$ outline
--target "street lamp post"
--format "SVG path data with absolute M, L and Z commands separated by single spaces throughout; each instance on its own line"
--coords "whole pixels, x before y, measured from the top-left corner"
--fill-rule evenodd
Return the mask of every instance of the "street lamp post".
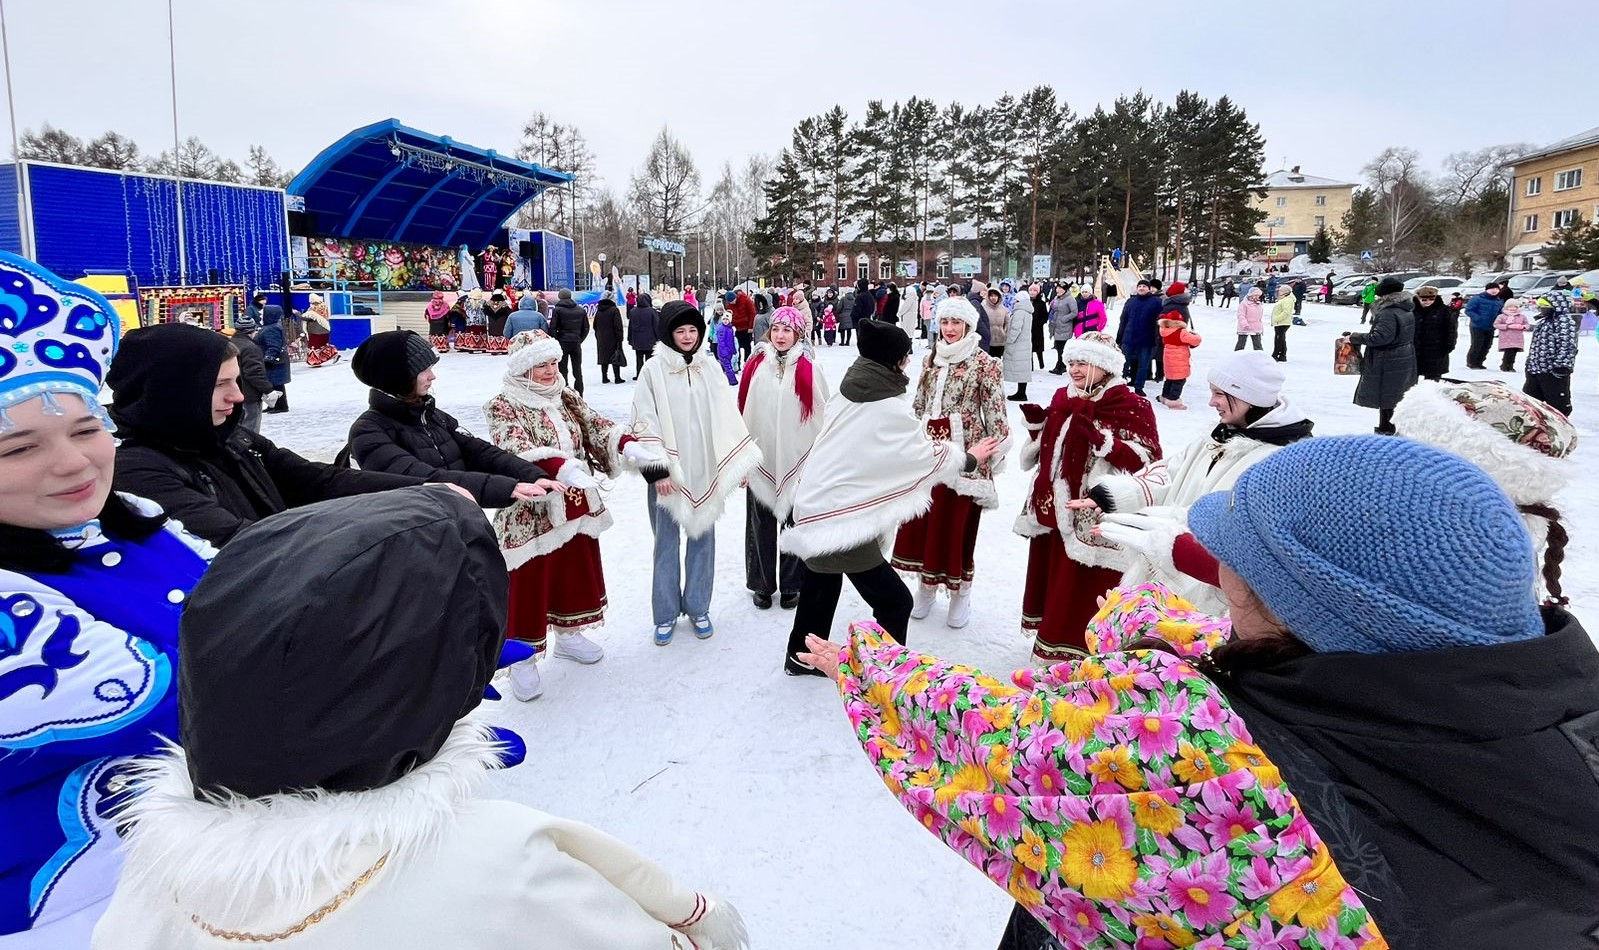
M 609 289 L 605 267 L 607 260 L 607 254 L 601 251 L 597 256 L 601 269 L 600 280 L 602 288 Z

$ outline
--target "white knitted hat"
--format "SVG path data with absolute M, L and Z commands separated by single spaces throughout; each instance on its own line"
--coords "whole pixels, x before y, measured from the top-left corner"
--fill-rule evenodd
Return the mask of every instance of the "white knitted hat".
M 950 318 L 960 319 L 966 323 L 970 329 L 976 330 L 979 319 L 976 310 L 965 297 L 947 297 L 935 306 L 935 318 L 939 320 Z
M 1104 332 L 1092 331 L 1068 341 L 1064 346 L 1061 357 L 1066 363 L 1081 362 L 1098 367 L 1113 375 L 1120 375 L 1125 363 L 1125 356 L 1113 337 Z
M 524 374 L 533 367 L 551 361 L 558 361 L 563 355 L 559 342 L 540 331 L 530 330 L 517 333 L 509 345 L 507 371 L 517 375 Z
M 1212 386 L 1252 406 L 1273 407 L 1279 402 L 1286 377 L 1280 364 L 1261 351 L 1236 352 L 1225 358 L 1209 371 L 1207 382 Z

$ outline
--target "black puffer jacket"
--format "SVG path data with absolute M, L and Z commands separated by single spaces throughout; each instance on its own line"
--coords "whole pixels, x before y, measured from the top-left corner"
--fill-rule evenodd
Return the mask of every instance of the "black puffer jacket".
M 465 488 L 484 507 L 503 508 L 513 503 L 512 493 L 519 483 L 554 477 L 543 468 L 471 435 L 453 417 L 437 408 L 431 396 L 410 403 L 376 390 L 369 391 L 369 409 L 353 422 L 349 436 L 349 454 L 364 470 L 412 476 L 418 480 L 451 482 Z
M 1599 652 L 1570 613 L 1546 607 L 1544 637 L 1501 645 L 1381 655 L 1315 654 L 1224 674 L 1218 681 L 1257 742 L 1278 766 L 1349 883 L 1371 898 L 1366 904 L 1395 950 L 1501 950 L 1514 947 L 1575 949 L 1592 945 L 1586 934 L 1599 920 Z
M 569 298 L 558 301 L 550 311 L 551 334 L 556 340 L 564 344 L 581 344 L 589 334 L 590 324 L 585 310 Z
M 874 319 L 876 315 L 876 301 L 869 288 L 869 283 L 865 278 L 857 281 L 855 294 L 853 298 L 847 321 L 840 320 L 840 329 L 853 329 L 863 320 Z
M 641 292 L 637 295 L 636 304 L 628 309 L 627 320 L 627 337 L 629 346 L 635 350 L 648 352 L 653 350 L 658 341 L 658 325 L 659 315 L 649 294 Z
M 236 411 L 220 426 L 213 425 L 210 406 L 217 372 L 224 358 L 227 339 L 209 330 L 170 323 L 130 332 L 107 375 L 116 397 L 111 409 L 121 441 L 116 454 L 114 488 L 152 500 L 192 533 L 220 547 L 248 524 L 284 510 L 323 500 L 420 484 L 421 478 L 352 470 L 310 461 L 240 426 L 242 415 Z

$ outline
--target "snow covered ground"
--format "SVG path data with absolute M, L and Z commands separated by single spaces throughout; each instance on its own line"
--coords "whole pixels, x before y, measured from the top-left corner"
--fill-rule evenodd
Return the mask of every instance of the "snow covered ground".
M 740 907 L 759 950 L 877 947 L 899 943 L 910 925 L 926 945 L 981 950 L 995 946 L 1010 905 L 1004 894 L 915 823 L 878 781 L 850 732 L 834 689 L 819 677 L 789 678 L 779 669 L 792 612 L 755 610 L 743 586 L 743 500 L 735 499 L 717 529 L 716 637 L 701 643 L 684 627 L 666 649 L 652 645 L 649 609 L 650 542 L 641 480 L 625 476 L 607 498 L 617 524 L 601 541 L 611 601 L 607 627 L 591 635 L 609 654 L 595 667 L 554 660 L 544 664 L 545 696 L 528 705 L 505 699 L 495 714 L 529 740 L 529 761 L 494 778 L 497 794 L 597 825 L 659 860 L 688 885 L 722 894 Z M 1025 475 L 1012 466 L 997 479 L 1002 507 L 985 518 L 979 536 L 972 624 L 960 631 L 947 628 L 942 598 L 929 619 L 911 622 L 910 645 L 1002 674 L 1029 662 L 1029 643 L 1018 627 L 1027 544 L 1010 530 L 1025 493 Z M 1333 339 L 1358 321 L 1358 309 L 1306 304 L 1307 326 L 1290 330 L 1287 393 L 1315 420 L 1317 435 L 1371 433 L 1377 413 L 1351 405 L 1355 378 L 1331 375 Z M 266 416 L 265 435 L 312 458 L 331 459 L 367 398 L 345 361 L 318 370 L 295 369 L 289 414 Z M 1234 344 L 1232 312 L 1196 305 L 1193 316 L 1206 342 L 1196 350 L 1185 413 L 1156 406 L 1163 443 L 1174 451 L 1214 427 L 1203 376 Z M 1580 480 L 1558 500 L 1573 534 L 1564 576 L 1577 613 L 1593 623 L 1599 599 L 1599 538 L 1588 529 L 1599 506 L 1599 481 Z M 504 360 L 492 356 L 451 354 L 438 367 L 437 397 L 469 430 L 486 433 L 480 406 L 498 390 Z M 1584 470 L 1599 454 L 1599 385 L 1592 356 L 1578 362 L 1574 416 L 1584 438 L 1571 465 Z M 591 340 L 584 370 L 590 404 L 619 421 L 628 418 L 633 384 L 599 384 Z M 835 387 L 855 351 L 841 346 L 819 348 L 819 364 Z M 868 611 L 846 583 L 836 634 Z M 1034 401 L 1046 403 L 1063 378 L 1039 372 L 1029 388 Z M 1463 370 L 1466 332 L 1462 329 L 1454 376 L 1520 381 L 1520 376 Z

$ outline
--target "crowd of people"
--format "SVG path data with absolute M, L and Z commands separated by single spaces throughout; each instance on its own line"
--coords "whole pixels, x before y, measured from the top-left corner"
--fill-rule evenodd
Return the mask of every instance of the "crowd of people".
M 442 333 L 378 332 L 353 352 L 349 367 L 371 393 L 334 464 L 305 460 L 246 426 L 246 335 L 172 323 L 121 333 L 109 303 L 9 255 L 0 280 L 22 304 L 0 331 L 26 341 L 37 360 L 0 360 L 0 744 L 0 789 L 9 862 L 0 931 L 39 946 L 202 948 L 263 941 L 301 947 L 512 946 L 533 932 L 554 947 L 738 949 L 749 942 L 737 911 L 593 828 L 479 793 L 482 773 L 517 760 L 523 746 L 479 711 L 499 666 L 516 700 L 538 698 L 545 655 L 594 664 L 610 594 L 600 558 L 607 479 L 641 478 L 651 533 L 652 642 L 713 637 L 716 529 L 734 496 L 745 493 L 745 586 L 755 608 L 792 611 L 782 670 L 835 679 L 866 758 L 912 815 L 1014 899 L 1004 950 L 1104 947 L 1577 947 L 1599 911 L 1599 651 L 1566 606 L 1560 572 L 1568 532 L 1554 503 L 1577 439 L 1552 387 L 1570 307 L 1535 301 L 1525 393 L 1494 382 L 1425 382 L 1417 306 L 1403 290 L 1380 285 L 1359 391 L 1397 438 L 1319 436 L 1288 393 L 1283 335 L 1272 357 L 1246 331 L 1203 380 L 1218 424 L 1188 446 L 1163 445 L 1154 405 L 1180 411 L 1196 333 L 1186 285 L 1143 280 L 1130 289 L 1114 333 L 1094 288 L 1000 282 L 715 293 L 702 306 L 693 287 L 603 300 L 592 318 L 565 293 L 551 309 L 493 304 Z M 1028 552 L 1018 625 L 1032 635 L 1034 667 L 998 678 L 908 648 L 909 620 L 927 618 L 943 591 L 950 628 L 970 623 L 982 514 L 1005 507 L 994 478 L 1012 453 L 1028 475 L 1012 529 Z M 504 357 L 500 390 L 484 407 L 488 439 L 473 437 L 433 400 L 441 343 Z M 593 332 L 605 381 L 636 352 L 630 419 L 609 419 L 584 400 L 580 359 Z M 831 637 L 846 576 L 873 612 L 840 643 Z M 1060 388 L 1038 403 L 1026 391 L 1053 341 Z M 856 347 L 836 386 L 813 356 L 828 342 Z M 260 312 L 265 353 L 284 315 Z M 291 591 L 261 576 L 311 577 Z

